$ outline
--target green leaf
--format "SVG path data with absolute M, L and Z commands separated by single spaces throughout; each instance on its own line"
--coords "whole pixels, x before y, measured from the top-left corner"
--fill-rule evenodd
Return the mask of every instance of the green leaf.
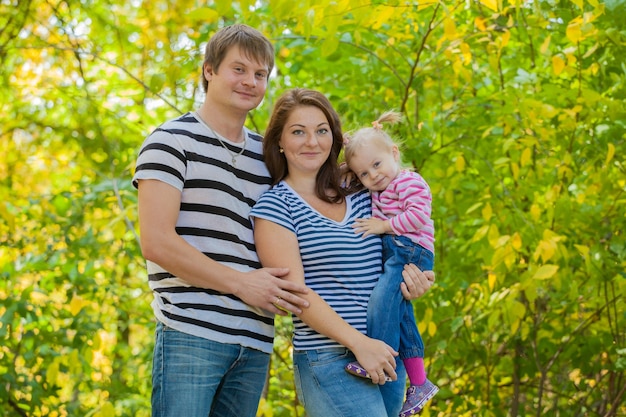
M 559 266 L 557 265 L 543 265 L 533 274 L 533 279 L 539 280 L 543 280 L 551 278 L 555 275 L 559 268 Z

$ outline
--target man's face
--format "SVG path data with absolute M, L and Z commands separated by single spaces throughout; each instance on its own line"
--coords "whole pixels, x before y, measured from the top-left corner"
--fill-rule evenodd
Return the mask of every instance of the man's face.
M 239 110 L 247 113 L 258 106 L 263 99 L 267 88 L 269 69 L 267 65 L 250 59 L 241 51 L 239 47 L 235 46 L 230 49 L 220 64 L 218 71 L 208 65 L 204 66 L 205 76 L 208 81 L 207 94 L 213 102 L 222 104 L 233 109 Z

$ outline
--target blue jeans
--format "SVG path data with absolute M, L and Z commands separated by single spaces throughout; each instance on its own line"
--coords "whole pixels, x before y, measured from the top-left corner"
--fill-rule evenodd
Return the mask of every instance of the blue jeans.
M 269 367 L 270 355 L 257 350 L 233 344 L 226 344 L 212 341 L 180 332 L 158 323 L 157 325 L 153 361 L 152 417 L 177 417 L 181 416 L 198 417 L 202 416 L 229 417 L 255 417 Z
M 369 336 L 383 341 L 399 352 L 399 358 L 404 359 L 417 357 L 424 358 L 424 344 L 416 324 L 412 303 L 404 298 L 401 292 L 400 285 L 403 281 L 402 272 L 405 264 L 412 263 L 423 271 L 432 270 L 434 261 L 434 253 L 414 243 L 406 236 L 382 235 L 384 268 L 378 282 L 371 295 L 368 304 L 368 318 L 367 327 Z
M 381 386 L 373 384 L 371 380 L 357 377 L 346 372 L 344 368 L 346 364 L 356 360 L 352 352 L 345 348 L 327 348 L 314 350 L 294 350 L 293 355 L 295 381 L 298 398 L 305 408 L 308 417 L 355 417 L 359 416 L 378 417 L 397 416 L 401 409 L 404 397 L 406 374 L 403 364 L 399 361 L 396 370 L 398 377 L 396 382 L 388 382 Z

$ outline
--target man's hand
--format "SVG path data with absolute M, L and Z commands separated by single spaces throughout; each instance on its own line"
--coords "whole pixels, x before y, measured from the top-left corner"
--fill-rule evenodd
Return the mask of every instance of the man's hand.
M 302 313 L 302 309 L 309 306 L 309 302 L 300 297 L 301 294 L 307 294 L 310 290 L 305 286 L 281 278 L 289 273 L 288 268 L 263 268 L 245 273 L 247 276 L 238 292 L 236 294 L 241 300 L 250 305 L 262 308 L 275 314 L 285 316 L 291 313 L 298 314 Z

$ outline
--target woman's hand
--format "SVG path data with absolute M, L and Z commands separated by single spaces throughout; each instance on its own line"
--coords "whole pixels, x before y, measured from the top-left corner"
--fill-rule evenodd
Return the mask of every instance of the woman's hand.
M 339 164 L 340 177 L 340 181 L 342 188 L 349 188 L 351 184 L 355 181 L 356 181 L 356 175 L 350 170 L 345 162 L 343 162 Z
M 413 264 L 406 264 L 402 273 L 404 281 L 401 285 L 401 290 L 405 299 L 412 300 L 420 297 L 426 293 L 435 282 L 435 275 L 433 271 L 422 271 Z
M 396 365 L 395 357 L 399 354 L 385 343 L 379 340 L 370 338 L 365 335 L 365 340 L 361 342 L 352 350 L 361 366 L 369 373 L 374 384 L 384 385 L 386 381 L 386 376 L 390 377 L 392 381 L 397 381 L 397 375 L 395 371 Z

